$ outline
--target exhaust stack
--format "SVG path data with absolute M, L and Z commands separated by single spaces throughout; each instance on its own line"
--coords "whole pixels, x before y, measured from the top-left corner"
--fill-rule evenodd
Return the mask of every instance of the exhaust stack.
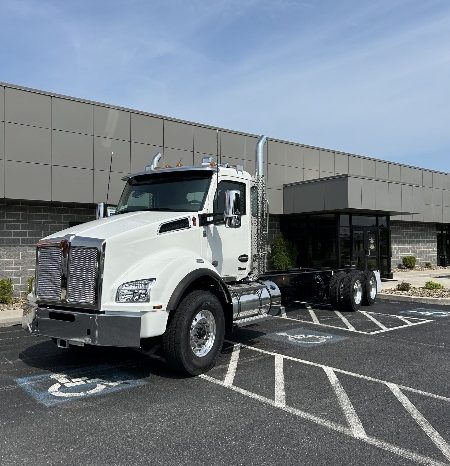
M 258 277 L 262 275 L 266 271 L 267 249 L 267 240 L 268 214 L 264 173 L 264 147 L 267 140 L 267 136 L 261 136 L 258 140 L 256 147 L 256 168 L 255 173 L 256 203 L 256 216 L 252 222 L 252 250 L 253 262 L 252 266 L 254 274 Z

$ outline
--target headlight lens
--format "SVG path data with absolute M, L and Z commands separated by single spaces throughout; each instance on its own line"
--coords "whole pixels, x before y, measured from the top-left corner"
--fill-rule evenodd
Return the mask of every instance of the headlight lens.
M 150 298 L 150 290 L 154 283 L 156 279 L 144 279 L 124 283 L 118 287 L 116 295 L 116 302 L 149 302 Z

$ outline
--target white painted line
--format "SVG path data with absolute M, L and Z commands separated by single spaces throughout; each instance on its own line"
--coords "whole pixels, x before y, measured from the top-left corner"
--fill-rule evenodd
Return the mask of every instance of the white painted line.
M 388 330 L 388 328 L 387 327 L 365 311 L 358 311 L 362 314 L 368 318 L 373 322 L 379 327 L 384 330 Z
M 289 360 L 299 362 L 310 366 L 319 367 L 323 369 L 327 368 L 331 368 L 335 372 L 356 377 L 361 379 L 384 384 L 388 383 L 387 381 L 373 377 L 364 375 L 341 369 L 306 360 L 301 359 L 286 355 L 282 355 L 283 358 Z M 435 394 L 399 384 L 398 387 L 405 390 L 422 395 L 450 403 L 450 398 L 440 395 Z M 275 356 L 280 353 L 277 353 L 250 346 L 243 344 L 239 344 L 241 348 L 245 348 L 264 354 Z M 236 342 L 226 340 L 227 342 L 232 344 L 236 344 Z
M 399 329 L 403 329 L 427 323 L 433 321 L 422 321 L 420 322 L 411 323 L 408 325 L 402 325 L 395 327 L 391 327 L 386 330 L 379 330 L 368 333 L 369 334 L 373 335 L 383 333 L 390 331 Z
M 354 331 L 356 330 L 354 326 L 338 311 L 334 311 L 334 312 L 344 323 L 348 329 Z
M 313 323 L 321 325 L 316 315 L 314 310 L 312 309 L 310 305 L 306 305 L 307 310 L 308 310 L 311 317 L 313 321 Z
M 275 357 L 275 402 L 276 406 L 280 407 L 284 407 L 286 405 L 285 396 L 284 369 L 283 371 L 283 356 L 278 353 Z
M 340 405 L 342 409 L 353 434 L 357 438 L 363 438 L 368 437 L 361 422 L 348 396 L 337 377 L 333 369 L 329 367 L 323 367 L 324 370 L 329 380 L 338 399 Z
M 315 325 L 346 331 L 367 335 L 373 335 L 390 331 L 409 327 L 427 323 L 435 321 L 432 320 L 424 320 L 422 321 L 409 323 L 409 325 L 403 325 L 395 327 L 387 328 L 386 330 L 364 331 L 354 329 L 353 330 L 343 327 L 332 325 L 321 323 Z M 286 317 L 283 319 L 311 324 L 315 324 L 308 320 L 299 319 L 290 317 Z M 271 316 L 275 318 L 280 318 L 280 316 Z
M 448 460 L 450 461 L 450 446 L 425 418 L 420 412 L 402 392 L 397 384 L 389 383 L 385 383 L 400 402 L 417 423 Z
M 301 410 L 287 406 L 280 406 L 276 405 L 275 401 L 265 397 L 232 385 L 227 387 L 229 389 L 270 406 L 277 408 L 301 418 L 315 423 L 319 425 L 338 432 L 348 436 L 354 438 L 352 430 L 347 427 L 319 417 Z M 433 459 L 375 438 L 367 436 L 359 439 L 359 440 L 371 445 L 390 452 L 402 457 L 424 465 L 441 466 L 448 466 L 448 464 Z M 205 374 L 198 376 L 209 382 L 225 387 L 225 383 L 221 381 Z
M 396 317 L 400 320 L 404 322 L 409 325 L 410 325 L 414 324 L 409 320 L 407 320 L 409 319 L 402 316 L 394 316 Z
M 234 379 L 236 371 L 239 358 L 241 345 L 239 344 L 234 344 L 230 361 L 228 368 L 227 373 L 224 380 L 224 385 L 228 387 L 232 386 Z

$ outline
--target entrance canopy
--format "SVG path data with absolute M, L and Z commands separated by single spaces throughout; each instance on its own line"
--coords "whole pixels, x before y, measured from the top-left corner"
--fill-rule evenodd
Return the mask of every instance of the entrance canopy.
M 317 179 L 284 185 L 284 214 L 339 212 L 373 211 L 375 213 L 382 213 L 390 215 L 422 214 L 425 210 L 425 200 L 423 187 L 409 184 L 349 175 L 339 175 L 332 177 Z

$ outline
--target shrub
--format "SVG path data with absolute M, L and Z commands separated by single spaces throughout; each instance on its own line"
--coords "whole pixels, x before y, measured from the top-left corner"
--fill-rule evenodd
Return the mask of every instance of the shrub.
M 272 263 L 275 269 L 280 270 L 287 270 L 291 268 L 295 267 L 298 254 L 297 248 L 282 235 L 280 234 L 276 236 L 272 245 L 272 249 L 271 253 Z
M 432 267 L 432 263 L 430 262 L 425 262 L 425 268 L 427 268 L 431 269 Z
M 411 287 L 411 284 L 407 282 L 402 282 L 398 284 L 397 285 L 397 290 L 400 291 L 406 291 L 406 292 L 410 291 Z
M 430 290 L 439 290 L 444 288 L 445 287 L 441 284 L 437 282 L 431 281 L 427 281 L 424 286 L 425 289 Z
M 0 303 L 5 304 L 11 304 L 13 301 L 13 284 L 11 279 L 0 279 Z
M 32 293 L 33 287 L 34 277 L 28 277 L 27 280 L 27 294 L 28 294 Z
M 409 269 L 414 269 L 416 264 L 416 258 L 413 256 L 406 256 L 402 258 L 402 260 L 403 266 Z

